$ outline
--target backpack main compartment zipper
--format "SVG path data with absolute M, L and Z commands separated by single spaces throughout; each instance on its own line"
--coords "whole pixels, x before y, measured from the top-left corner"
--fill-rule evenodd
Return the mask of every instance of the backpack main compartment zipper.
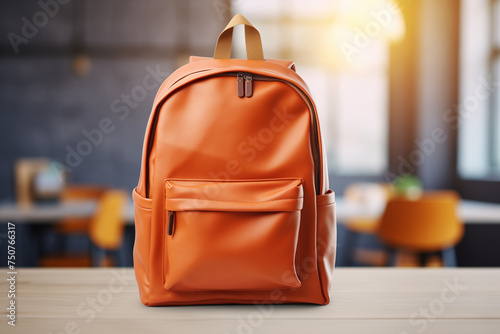
M 245 97 L 252 97 L 253 93 L 253 78 L 251 73 L 239 72 L 238 72 L 236 76 L 237 78 L 237 93 L 238 97 L 242 98 Z
M 245 86 L 245 96 L 248 97 L 252 97 L 253 93 L 253 77 L 251 73 L 246 73 L 244 74 Z

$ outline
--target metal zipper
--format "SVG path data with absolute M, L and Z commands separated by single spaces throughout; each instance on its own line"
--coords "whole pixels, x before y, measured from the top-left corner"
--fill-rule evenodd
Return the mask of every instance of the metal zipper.
M 237 76 L 237 96 L 241 98 L 245 96 L 245 89 L 244 74 L 242 73 L 238 73 Z
M 253 77 L 251 73 L 245 73 L 244 77 L 245 81 L 245 96 L 248 97 L 252 97 L 253 93 Z
M 315 177 L 316 195 L 319 195 L 321 190 L 321 162 L 318 133 L 318 126 L 314 111 L 315 111 L 314 105 L 308 96 L 304 93 L 300 87 L 286 80 L 268 76 L 249 73 L 247 72 L 227 72 L 211 75 L 203 78 L 218 77 L 237 77 L 237 96 L 241 98 L 253 96 L 253 81 L 272 81 L 281 82 L 288 85 L 296 91 L 306 103 L 310 111 L 311 122 L 312 126 L 311 134 L 312 138 L 312 151 L 315 168 Z M 145 188 L 146 192 L 146 198 L 150 198 L 149 165 L 149 159 L 154 141 L 154 137 L 159 116 L 159 111 L 165 101 L 164 99 L 156 108 L 155 112 L 155 116 L 152 123 L 151 132 L 154 135 L 149 137 L 148 142 L 146 158 Z M 170 225 L 170 219 L 172 219 L 172 227 L 173 229 L 174 214 L 169 211 L 169 227 Z
M 173 230 L 175 218 L 175 211 L 170 211 L 169 209 L 168 214 L 168 223 L 167 234 L 170 236 L 174 235 L 173 234 Z

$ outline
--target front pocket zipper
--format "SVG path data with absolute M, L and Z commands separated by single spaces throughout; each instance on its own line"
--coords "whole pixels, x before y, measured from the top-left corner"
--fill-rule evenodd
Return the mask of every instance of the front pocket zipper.
M 170 291 L 223 290 L 261 290 L 295 288 L 301 285 L 295 266 L 303 196 L 302 180 L 298 179 L 244 180 L 234 181 L 166 179 L 165 186 L 166 231 L 163 256 L 163 280 L 164 288 Z
M 173 233 L 174 224 L 175 216 L 175 212 L 173 211 L 168 211 L 168 220 L 167 233 L 170 237 Z

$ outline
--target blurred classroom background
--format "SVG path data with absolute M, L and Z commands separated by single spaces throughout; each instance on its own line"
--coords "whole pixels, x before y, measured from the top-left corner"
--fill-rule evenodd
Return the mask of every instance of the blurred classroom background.
M 130 193 L 137 183 L 145 128 L 157 88 L 168 75 L 188 61 L 189 55 L 212 56 L 217 36 L 235 12 L 244 14 L 261 32 L 265 57 L 295 60 L 297 72 L 307 81 L 317 105 L 329 163 L 330 186 L 337 192 L 338 235 L 337 262 L 338 266 L 500 266 L 500 75 L 500 0 L 287 0 L 183 0 L 97 0 L 0 2 L 0 250 L 7 255 L 7 222 L 17 223 L 17 266 L 131 266 L 134 229 Z M 243 59 L 243 31 L 237 27 L 234 54 Z M 7 256 L 0 258 L 0 266 L 7 266 Z

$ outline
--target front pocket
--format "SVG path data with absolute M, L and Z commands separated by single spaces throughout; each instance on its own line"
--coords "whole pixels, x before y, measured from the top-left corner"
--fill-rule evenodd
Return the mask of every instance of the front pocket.
M 294 288 L 301 286 L 295 267 L 295 260 L 303 199 L 302 179 L 245 180 L 241 181 L 167 179 L 165 183 L 164 256 L 163 278 L 164 288 L 171 291 L 224 290 L 260 290 Z

